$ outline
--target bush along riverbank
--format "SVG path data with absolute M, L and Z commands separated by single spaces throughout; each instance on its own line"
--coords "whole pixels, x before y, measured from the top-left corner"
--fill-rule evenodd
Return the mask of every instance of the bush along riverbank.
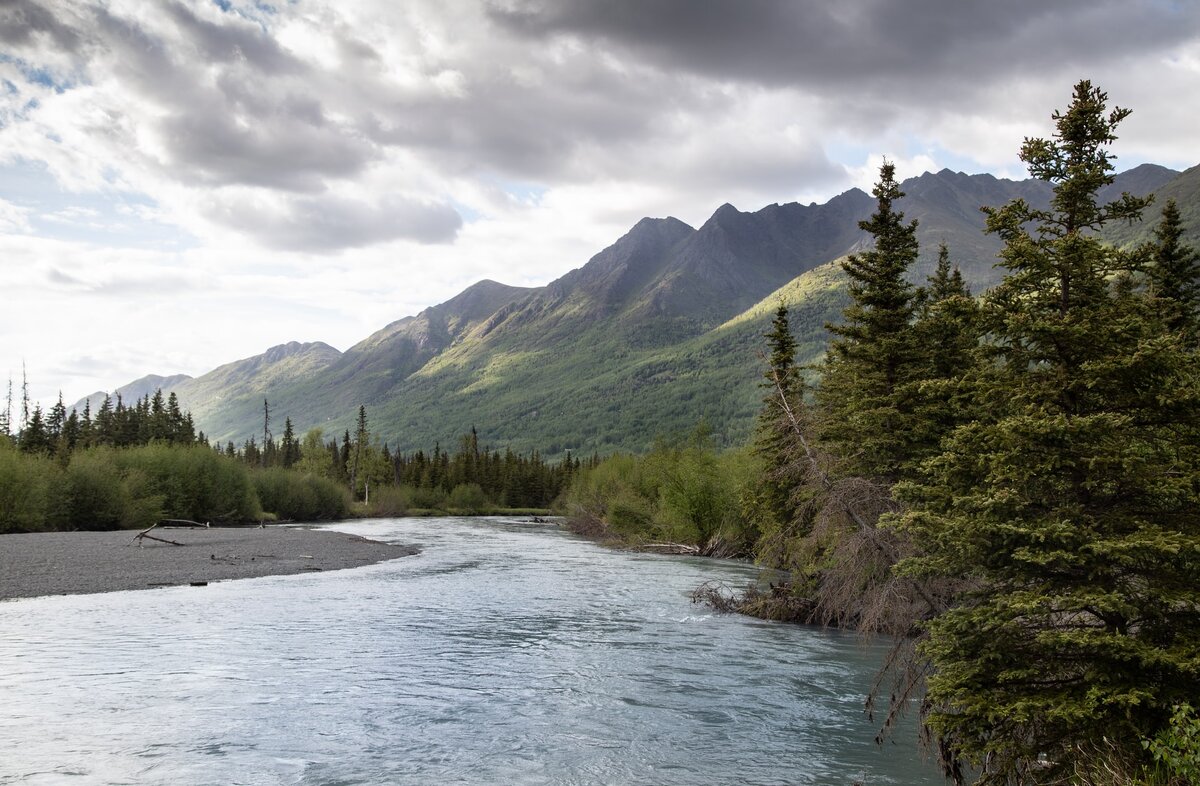
M 569 530 L 613 546 L 632 549 L 726 557 L 750 557 L 757 533 L 744 505 L 740 491 L 756 473 L 757 462 L 747 451 L 718 453 L 713 448 L 702 424 L 690 437 L 673 442 L 663 441 L 643 456 L 616 454 L 580 471 L 563 494 L 562 507 L 568 517 L 567 526 Z
M 1046 210 L 1019 201 L 986 210 L 988 231 L 1003 240 L 1004 281 L 978 298 L 968 292 L 943 246 L 934 275 L 918 288 L 908 278 L 918 254 L 914 222 L 904 222 L 893 165 L 881 166 L 875 214 L 861 224 L 874 246 L 845 260 L 851 302 L 809 389 L 794 363 L 795 347 L 782 304 L 769 334 L 763 405 L 753 451 L 758 473 L 694 472 L 727 460 L 704 452 L 613 459 L 576 477 L 566 498 L 579 528 L 632 541 L 672 536 L 703 543 L 716 532 L 741 541 L 763 566 L 784 571 L 787 579 L 740 596 L 705 587 L 698 594 L 720 608 L 869 630 L 893 636 L 897 644 L 876 685 L 885 733 L 908 706 L 919 707 L 922 728 L 950 779 L 957 783 L 1182 785 L 1196 782 L 1200 743 L 1193 703 L 1200 694 L 1200 559 L 1200 257 L 1181 243 L 1180 212 L 1165 204 L 1153 244 L 1128 250 L 1104 246 L 1095 233 L 1107 222 L 1138 219 L 1150 203 L 1127 195 L 1101 204 L 1096 192 L 1113 182 L 1109 146 L 1127 110 L 1107 110 L 1105 93 L 1081 81 L 1067 110 L 1054 114 L 1055 136 L 1025 141 L 1020 158 L 1055 194 Z M 712 518 L 700 523 L 687 514 L 704 509 Z
M 106 400 L 97 414 L 67 412 L 60 401 L 46 417 L 36 404 L 17 434 L 8 434 L 7 419 L 0 421 L 0 533 L 57 530 L 104 530 L 145 527 L 164 519 L 230 524 L 270 521 L 324 521 L 348 518 L 436 514 L 467 515 L 547 515 L 562 489 L 579 470 L 599 461 L 582 462 L 569 456 L 552 465 L 535 452 L 527 456 L 480 447 L 475 430 L 461 438 L 458 451 L 452 454 L 435 446 L 432 453 L 394 454 L 370 435 L 365 408 L 360 408 L 356 432 L 328 442 L 316 428 L 297 441 L 289 419 L 278 442 L 270 432 L 270 405 L 264 401 L 264 428 L 261 443 L 250 437 L 241 447 L 210 445 L 171 396 L 165 400 L 160 391 L 130 406 Z

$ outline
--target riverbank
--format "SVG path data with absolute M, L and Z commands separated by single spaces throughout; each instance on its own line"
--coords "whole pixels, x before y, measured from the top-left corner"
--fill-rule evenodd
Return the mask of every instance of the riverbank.
M 157 528 L 154 534 L 182 545 L 147 541 L 141 547 L 133 543 L 135 531 L 21 533 L 0 535 L 0 600 L 64 594 L 82 594 L 196 584 L 225 580 L 346 569 L 416 554 L 415 547 L 388 544 L 338 532 L 278 526 L 259 528 Z

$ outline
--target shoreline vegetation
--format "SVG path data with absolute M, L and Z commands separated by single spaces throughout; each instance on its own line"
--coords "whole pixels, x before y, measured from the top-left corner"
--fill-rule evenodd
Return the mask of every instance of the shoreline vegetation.
M 435 445 L 433 452 L 393 453 L 370 434 L 365 407 L 360 407 L 356 432 L 327 442 L 319 428 L 297 440 L 288 419 L 278 442 L 270 431 L 270 407 L 265 400 L 262 442 L 249 438 L 242 447 L 210 445 L 202 433 L 196 434 L 189 414 L 182 413 L 173 394 L 165 400 L 160 391 L 131 405 L 106 400 L 97 414 L 67 412 L 61 401 L 44 417 L 40 406 L 22 402 L 22 410 L 31 412 L 14 435 L 8 430 L 9 412 L 0 414 L 0 535 L 16 532 L 139 529 L 170 519 L 225 525 L 283 521 L 317 522 L 353 518 L 413 515 L 548 514 L 561 490 L 580 469 L 599 461 L 582 462 L 569 456 L 551 465 L 536 452 L 526 455 L 481 447 L 474 429 L 462 437 L 454 454 Z
M 623 546 L 672 540 L 705 553 L 746 553 L 783 580 L 739 592 L 701 586 L 694 597 L 718 609 L 882 633 L 896 642 L 867 703 L 885 738 L 909 707 L 917 708 L 922 737 L 954 784 L 1071 784 L 1075 786 L 1184 786 L 1200 782 L 1200 671 L 1200 430 L 1200 255 L 1181 242 L 1180 211 L 1167 201 L 1152 243 L 1123 249 L 1102 244 L 1097 233 L 1106 223 L 1137 220 L 1152 201 L 1127 195 L 1101 205 L 1096 193 L 1113 182 L 1110 146 L 1127 109 L 1106 109 L 1107 95 L 1084 80 L 1076 86 L 1070 108 L 1052 115 L 1057 131 L 1052 139 L 1027 139 L 1020 153 L 1032 176 L 1050 183 L 1055 195 L 1045 210 L 1019 200 L 985 209 L 988 231 L 1003 240 L 1001 284 L 977 297 L 968 291 L 944 245 L 935 274 L 920 287 L 906 277 L 917 258 L 916 221 L 905 222 L 892 163 L 881 166 L 876 213 L 860 225 L 875 242 L 844 262 L 851 299 L 809 386 L 795 363 L 796 346 L 782 302 L 768 334 L 763 404 L 752 449 L 719 455 L 699 434 L 683 446 L 661 446 L 645 456 L 613 456 L 578 474 L 563 497 L 573 531 Z

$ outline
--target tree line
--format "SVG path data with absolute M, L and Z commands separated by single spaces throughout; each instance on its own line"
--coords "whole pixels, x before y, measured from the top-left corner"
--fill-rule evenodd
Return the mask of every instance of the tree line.
M 30 403 L 27 394 L 23 396 L 22 405 L 23 416 L 18 423 L 13 423 L 11 393 L 6 409 L 0 416 L 0 438 L 10 439 L 24 452 L 66 457 L 73 451 L 94 446 L 127 447 L 147 444 L 153 441 L 184 445 L 207 442 L 202 431 L 197 433 L 191 413 L 182 411 L 174 392 L 165 397 L 160 388 L 153 395 L 148 394 L 127 406 L 122 397 L 107 396 L 93 416 L 89 400 L 85 404 L 82 414 L 73 408 L 68 412 L 60 394 L 57 402 L 46 412 L 39 403 Z
M 470 506 L 454 505 L 458 508 L 549 508 L 579 469 L 599 464 L 597 455 L 583 462 L 569 453 L 558 462 L 550 463 L 537 451 L 522 454 L 481 444 L 475 426 L 461 436 L 453 453 L 436 442 L 431 453 L 420 450 L 409 453 L 393 451 L 385 441 L 381 443 L 371 430 L 366 405 L 359 406 L 354 430 L 346 429 L 340 438 L 327 439 L 323 430 L 315 427 L 297 439 L 290 418 L 285 418 L 283 434 L 277 441 L 270 429 L 270 403 L 264 399 L 263 435 L 247 438 L 239 448 L 231 440 L 218 449 L 250 466 L 291 470 L 326 478 L 345 486 L 358 501 L 389 499 L 393 504 L 402 499 L 409 500 L 408 508 L 443 508 L 456 492 L 460 502 L 470 500 Z
M 1049 207 L 1038 209 L 1021 200 L 986 210 L 988 231 L 1001 239 L 1002 283 L 973 297 L 942 246 L 935 275 L 918 287 L 908 277 L 919 253 L 915 221 L 905 221 L 893 164 L 884 163 L 875 190 L 877 211 L 860 225 L 875 242 L 845 261 L 850 300 L 822 362 L 803 375 L 782 304 L 768 334 L 764 397 L 753 449 L 760 470 L 737 491 L 736 515 L 726 519 L 725 539 L 746 541 L 761 564 L 786 571 L 787 580 L 734 597 L 710 588 L 700 593 L 719 605 L 776 617 L 891 633 L 897 643 L 875 691 L 886 730 L 908 706 L 919 706 L 923 733 L 952 781 L 990 784 L 1188 784 L 1200 782 L 1200 720 L 1192 707 L 1200 692 L 1200 257 L 1182 242 L 1180 214 L 1173 202 L 1163 205 L 1153 244 L 1123 250 L 1100 243 L 1097 230 L 1110 222 L 1139 220 L 1151 201 L 1130 196 L 1100 204 L 1096 192 L 1113 182 L 1111 145 L 1128 110 L 1107 108 L 1107 95 L 1084 80 L 1076 86 L 1069 109 L 1055 113 L 1052 139 L 1027 138 L 1019 154 L 1031 174 L 1054 188 Z M 586 508 L 587 472 L 568 495 L 573 505 Z M 606 519 L 621 520 L 611 498 L 590 507 Z
M 120 396 L 105 399 L 94 415 L 87 401 L 82 413 L 67 410 L 61 399 L 47 412 L 23 394 L 20 417 L 13 422 L 12 397 L 0 416 L 0 532 L 51 529 L 105 529 L 146 526 L 161 518 L 179 518 L 218 523 L 263 520 L 330 520 L 355 515 L 399 515 L 417 509 L 475 513 L 498 509 L 547 509 L 578 470 L 595 464 L 570 457 L 551 465 L 536 452 L 525 455 L 481 447 L 475 429 L 462 437 L 456 453 L 435 446 L 433 452 L 395 453 L 370 434 L 365 407 L 361 407 L 355 432 L 346 431 L 341 440 L 325 441 L 321 429 L 313 429 L 297 440 L 289 417 L 278 441 L 271 431 L 270 406 L 265 400 L 262 438 L 251 437 L 240 446 L 210 444 L 202 431 L 197 431 L 191 414 L 181 409 L 175 394 L 158 390 L 127 406 Z

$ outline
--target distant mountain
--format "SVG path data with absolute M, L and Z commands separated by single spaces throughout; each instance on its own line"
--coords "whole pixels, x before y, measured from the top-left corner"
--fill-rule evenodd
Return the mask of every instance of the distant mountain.
M 762 336 L 777 302 L 788 303 L 802 361 L 815 360 L 825 351 L 825 323 L 837 320 L 846 301 L 839 259 L 866 246 L 869 238 L 856 224 L 874 211 L 875 199 L 855 188 L 822 205 L 771 205 L 752 213 L 725 204 L 697 229 L 674 218 L 644 219 L 586 264 L 541 288 L 518 288 L 483 280 L 450 300 L 394 322 L 342 353 L 324 344 L 289 344 L 170 386 L 209 436 L 238 441 L 261 431 L 263 398 L 269 399 L 276 433 L 289 416 L 298 432 L 319 425 L 335 435 L 350 427 L 360 404 L 367 406 L 372 430 L 391 445 L 405 450 L 450 444 L 474 425 L 485 443 L 557 453 L 644 449 L 660 434 L 687 430 L 702 416 L 726 445 L 747 439 L 760 398 Z M 1048 184 L 942 171 L 904 181 L 905 198 L 896 206 L 918 222 L 921 257 L 912 278 L 920 283 L 930 272 L 942 241 L 976 293 L 1000 280 L 994 264 L 1000 241 L 983 233 L 982 205 L 1000 205 L 1019 196 L 1037 207 L 1049 204 Z M 1198 208 L 1197 168 L 1181 173 L 1147 164 L 1120 174 L 1113 191 L 1175 193 L 1186 211 Z
M 76 402 L 72 408 L 81 413 L 89 406 L 92 413 L 99 410 L 105 398 L 111 396 L 114 405 L 118 396 L 126 403 L 133 403 L 148 395 L 152 396 L 158 390 L 163 390 L 164 395 L 181 383 L 193 378 L 187 375 L 181 374 L 170 376 L 163 376 L 151 374 L 116 389 L 110 393 L 98 391 Z
M 1153 231 L 1161 219 L 1162 208 L 1169 199 L 1174 199 L 1179 207 L 1185 232 L 1183 239 L 1195 247 L 1200 248 L 1200 164 L 1176 175 L 1169 180 L 1151 189 L 1145 189 L 1140 192 L 1130 191 L 1138 195 L 1144 195 L 1153 189 L 1156 199 L 1144 213 L 1142 222 L 1133 224 L 1116 224 L 1105 228 L 1104 237 L 1117 246 L 1132 246 L 1153 240 Z M 1106 195 L 1110 200 L 1119 196 L 1119 192 Z

